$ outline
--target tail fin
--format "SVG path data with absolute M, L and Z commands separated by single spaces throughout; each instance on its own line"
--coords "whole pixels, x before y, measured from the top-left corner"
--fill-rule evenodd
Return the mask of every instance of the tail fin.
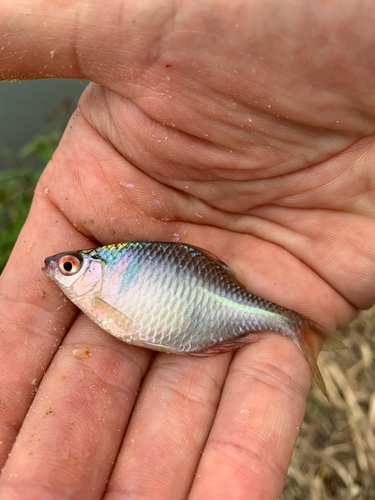
M 324 350 L 345 349 L 346 347 L 339 339 L 335 337 L 333 333 L 307 318 L 303 317 L 303 320 L 301 324 L 301 334 L 298 338 L 299 346 L 309 365 L 314 378 L 317 384 L 329 402 L 330 401 L 324 380 L 318 367 L 316 359 L 313 351 L 318 347 Z

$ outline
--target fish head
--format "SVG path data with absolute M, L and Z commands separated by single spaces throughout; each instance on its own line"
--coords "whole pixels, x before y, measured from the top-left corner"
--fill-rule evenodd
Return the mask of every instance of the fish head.
M 59 286 L 68 297 L 72 299 L 93 292 L 100 283 L 102 275 L 102 260 L 93 258 L 85 253 L 80 251 L 73 252 L 66 252 L 57 254 L 46 258 L 42 270 L 45 274 Z

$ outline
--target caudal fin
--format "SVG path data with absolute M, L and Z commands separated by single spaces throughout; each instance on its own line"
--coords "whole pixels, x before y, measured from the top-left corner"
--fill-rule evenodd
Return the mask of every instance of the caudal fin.
M 318 367 L 314 352 L 318 347 L 324 350 L 345 349 L 346 347 L 333 333 L 307 318 L 304 318 L 301 327 L 301 334 L 298 338 L 299 346 L 309 365 L 314 378 L 317 384 L 329 402 L 330 401 L 324 380 Z

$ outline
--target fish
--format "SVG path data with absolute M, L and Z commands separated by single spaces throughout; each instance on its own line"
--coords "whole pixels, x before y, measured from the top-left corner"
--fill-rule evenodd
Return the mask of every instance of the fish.
M 210 356 L 234 350 L 257 340 L 260 332 L 274 332 L 289 338 L 296 344 L 305 357 L 315 380 L 325 396 L 329 399 L 326 387 L 315 358 L 314 349 L 323 345 L 327 348 L 345 348 L 341 341 L 325 328 L 298 313 L 252 294 L 237 278 L 233 270 L 209 251 L 189 244 L 174 242 L 140 241 L 114 244 L 86 250 L 63 252 L 46 258 L 42 271 L 61 288 L 65 295 L 93 321 L 110 334 L 127 343 L 163 352 L 200 356 Z

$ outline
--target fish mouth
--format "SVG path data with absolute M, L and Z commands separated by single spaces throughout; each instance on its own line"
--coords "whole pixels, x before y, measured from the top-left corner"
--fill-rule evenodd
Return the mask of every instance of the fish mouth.
M 54 257 L 47 257 L 44 262 L 44 267 L 41 268 L 42 272 L 48 276 L 48 277 L 52 277 L 57 267 L 57 265 L 55 261 L 54 262 Z

